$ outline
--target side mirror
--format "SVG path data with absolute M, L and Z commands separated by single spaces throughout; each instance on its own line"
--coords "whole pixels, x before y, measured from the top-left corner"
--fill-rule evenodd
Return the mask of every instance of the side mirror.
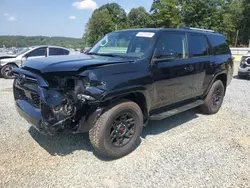
M 164 51 L 158 50 L 155 52 L 154 59 L 155 61 L 166 60 L 164 61 L 168 60 L 166 61 L 175 60 L 178 56 L 179 55 L 175 52 L 170 50 L 168 51 Z

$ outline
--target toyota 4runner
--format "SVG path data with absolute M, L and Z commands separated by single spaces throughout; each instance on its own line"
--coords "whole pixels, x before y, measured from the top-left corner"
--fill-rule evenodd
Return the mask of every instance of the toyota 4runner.
M 103 156 L 114 158 L 119 158 L 128 154 L 135 149 L 144 125 L 150 120 L 160 120 L 198 106 L 204 114 L 216 114 L 221 107 L 227 87 L 231 81 L 233 73 L 233 58 L 224 36 L 214 31 L 194 28 L 181 28 L 179 29 L 139 29 L 118 31 L 107 34 L 85 54 L 51 57 L 27 61 L 22 68 L 17 68 L 12 71 L 15 77 L 13 88 L 16 108 L 20 115 L 41 132 L 52 135 L 59 131 L 67 129 L 74 133 L 89 132 L 89 138 L 95 150 Z

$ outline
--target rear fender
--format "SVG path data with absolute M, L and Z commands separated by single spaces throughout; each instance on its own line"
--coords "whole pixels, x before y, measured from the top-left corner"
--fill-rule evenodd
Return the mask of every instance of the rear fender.
M 220 75 L 226 74 L 227 76 L 227 71 L 225 70 L 223 71 L 222 71 L 218 73 L 216 73 L 213 77 L 213 78 L 210 83 L 209 86 L 202 97 L 202 98 L 206 97 L 211 88 L 213 84 L 217 79 Z M 225 89 L 226 91 L 226 88 Z

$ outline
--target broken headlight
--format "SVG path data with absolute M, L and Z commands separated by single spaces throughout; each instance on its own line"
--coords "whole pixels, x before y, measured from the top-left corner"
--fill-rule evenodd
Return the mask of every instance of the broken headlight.
M 86 89 L 90 87 L 90 79 L 87 77 L 83 77 L 82 82 L 83 80 L 83 84 L 85 90 Z

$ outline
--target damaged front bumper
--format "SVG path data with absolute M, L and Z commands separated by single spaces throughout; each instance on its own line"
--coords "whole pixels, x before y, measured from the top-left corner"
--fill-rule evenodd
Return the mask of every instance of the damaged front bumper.
M 75 93 L 75 91 L 61 92 L 47 88 L 49 87 L 40 86 L 38 79 L 33 76 L 35 75 L 27 75 L 25 71 L 25 81 L 23 81 L 23 74 L 18 74 L 15 79 L 13 87 L 14 93 L 15 103 L 16 109 L 21 116 L 43 134 L 55 135 L 54 134 L 61 130 L 67 129 L 75 133 L 86 132 L 90 130 L 99 116 L 103 110 L 99 107 L 100 102 L 92 97 L 88 95 L 81 93 Z M 100 90 L 100 94 L 104 92 Z

